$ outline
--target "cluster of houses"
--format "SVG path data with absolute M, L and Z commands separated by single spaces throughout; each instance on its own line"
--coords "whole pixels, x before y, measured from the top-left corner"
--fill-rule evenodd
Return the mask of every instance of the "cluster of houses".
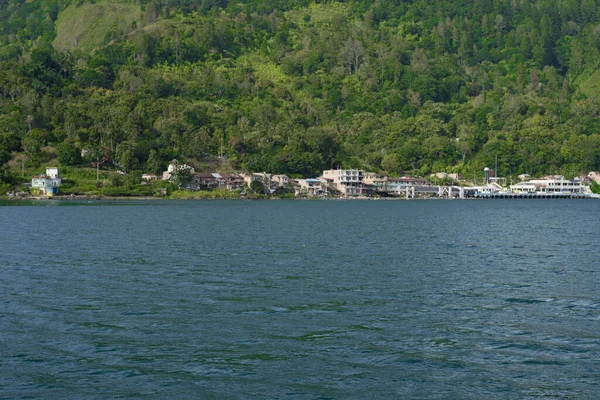
M 234 174 L 195 172 L 193 168 L 184 164 L 180 165 L 170 164 L 167 170 L 163 172 L 162 180 L 172 180 L 178 170 L 185 170 L 189 171 L 190 178 L 184 185 L 185 189 L 192 191 L 218 189 L 246 191 L 255 181 L 259 182 L 265 193 L 272 194 L 287 190 L 292 191 L 296 195 L 304 195 L 309 197 L 320 196 L 325 196 L 333 194 L 349 197 L 364 196 L 379 194 L 399 195 L 405 192 L 407 188 L 418 186 L 431 187 L 430 183 L 424 179 L 407 176 L 396 178 L 384 176 L 358 169 L 345 169 L 325 170 L 321 176 L 314 178 L 293 179 L 285 175 L 280 174 L 258 173 Z M 148 181 L 158 179 L 156 175 L 144 174 L 141 179 Z
M 280 193 L 285 191 L 293 193 L 297 196 L 320 197 L 331 195 L 337 195 L 345 197 L 360 197 L 378 195 L 415 197 L 415 194 L 452 197 L 456 191 L 462 197 L 469 193 L 492 193 L 503 192 L 532 194 L 539 193 L 588 193 L 591 180 L 600 183 L 600 172 L 591 172 L 586 176 L 569 181 L 562 176 L 550 176 L 532 180 L 529 175 L 520 175 L 521 182 L 507 188 L 503 178 L 489 177 L 489 168 L 485 169 L 484 186 L 473 187 L 433 186 L 423 178 L 407 176 L 399 177 L 389 177 L 358 169 L 335 169 L 323 171 L 322 175 L 316 178 L 294 179 L 282 174 L 256 173 L 248 173 L 244 174 L 195 172 L 193 168 L 185 164 L 171 163 L 161 176 L 162 180 L 169 181 L 173 180 L 179 171 L 186 170 L 188 177 L 181 187 L 192 191 L 219 189 L 244 192 L 249 188 L 259 187 L 266 194 Z M 57 194 L 62 180 L 58 167 L 48 167 L 45 174 L 33 176 L 31 184 L 31 194 L 50 196 Z M 145 182 L 159 179 L 158 175 L 144 174 L 141 179 Z

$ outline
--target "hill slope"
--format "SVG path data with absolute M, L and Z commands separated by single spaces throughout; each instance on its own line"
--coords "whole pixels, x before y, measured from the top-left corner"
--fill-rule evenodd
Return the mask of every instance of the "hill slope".
M 26 3 L 10 0 L 0 7 L 0 127 L 3 137 L 1 155 L 15 150 L 27 152 L 32 163 L 41 162 L 43 145 L 60 145 L 110 153 L 127 170 L 157 170 L 173 157 L 201 164 L 202 157 L 224 153 L 235 168 L 311 176 L 336 165 L 400 174 L 406 171 L 422 175 L 439 170 L 470 173 L 498 163 L 499 175 L 538 174 L 560 171 L 567 175 L 600 168 L 598 117 L 599 1 L 447 1 L 369 2 L 257 1 L 247 2 L 172 0 L 167 7 L 156 1 L 92 1 L 45 0 Z

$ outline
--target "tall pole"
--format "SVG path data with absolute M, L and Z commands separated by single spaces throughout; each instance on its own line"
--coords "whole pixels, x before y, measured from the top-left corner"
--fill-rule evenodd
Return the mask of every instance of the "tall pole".
M 498 156 L 496 155 L 495 165 L 494 176 L 496 178 L 497 178 L 498 162 Z

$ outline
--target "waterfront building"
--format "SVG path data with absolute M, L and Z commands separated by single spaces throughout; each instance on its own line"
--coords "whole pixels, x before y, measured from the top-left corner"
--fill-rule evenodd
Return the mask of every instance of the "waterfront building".
M 185 188 L 189 190 L 210 190 L 215 189 L 219 187 L 221 178 L 218 174 L 212 173 L 193 173 L 190 180 L 186 183 Z
M 265 190 L 272 194 L 276 192 L 277 186 L 272 180 L 273 175 L 265 172 L 260 173 L 251 173 L 243 174 L 242 176 L 245 182 L 247 187 L 251 187 L 252 182 L 255 181 L 260 182 L 264 186 Z
M 46 167 L 46 174 L 37 175 L 32 178 L 31 186 L 32 192 L 35 196 L 36 195 L 52 196 L 59 193 L 59 187 L 62 181 L 59 169 L 56 167 Z
M 374 193 L 396 195 L 401 195 L 405 194 L 407 188 L 422 187 L 428 187 L 432 185 L 424 179 L 408 176 L 404 176 L 399 178 L 395 178 L 384 176 L 380 176 L 370 172 L 365 172 L 363 182 L 366 185 L 372 185 Z
M 332 187 L 343 195 L 348 196 L 359 196 L 364 194 L 364 183 L 363 185 L 364 174 L 363 170 L 354 169 L 346 170 L 338 169 L 336 170 L 327 170 L 323 171 L 323 178 L 332 180 Z
M 228 190 L 243 190 L 245 187 L 245 183 L 244 179 L 241 175 L 237 174 L 219 174 L 222 179 L 221 183 L 221 187 L 222 187 Z
M 245 180 L 241 175 L 235 174 L 204 173 L 193 173 L 191 179 L 186 185 L 186 189 L 191 190 L 212 190 L 216 189 L 237 190 L 242 190 L 245 186 Z
M 275 184 L 278 188 L 285 188 L 289 183 L 289 177 L 285 175 L 281 174 L 271 175 L 271 182 Z
M 364 185 L 368 185 L 372 187 L 373 191 L 376 193 L 383 193 L 387 192 L 386 184 L 388 177 L 379 175 L 373 172 L 364 172 L 363 183 Z
M 323 196 L 328 194 L 327 185 L 327 181 L 323 179 L 311 178 L 306 179 L 298 179 L 297 182 L 301 191 L 296 194 L 302 193 L 310 197 L 317 196 Z
M 582 181 L 578 179 L 572 180 L 566 180 L 563 176 L 557 175 L 549 176 L 539 179 L 535 179 L 521 182 L 510 186 L 510 191 L 517 193 L 571 193 L 576 194 L 587 193 L 590 189 L 584 185 Z

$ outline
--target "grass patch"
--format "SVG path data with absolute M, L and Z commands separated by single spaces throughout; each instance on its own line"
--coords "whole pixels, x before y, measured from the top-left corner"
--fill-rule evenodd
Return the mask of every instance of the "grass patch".
M 287 20 L 292 21 L 300 26 L 305 26 L 309 24 L 320 25 L 333 26 L 336 20 L 345 18 L 349 15 L 350 7 L 346 4 L 339 2 L 330 2 L 332 3 L 320 4 L 312 4 L 305 8 L 288 11 L 284 13 Z
M 581 92 L 587 96 L 597 96 L 600 92 L 600 69 L 596 69 L 595 71 L 589 74 L 586 78 L 582 78 L 578 79 L 579 83 L 578 87 Z
M 61 12 L 56 23 L 56 37 L 52 45 L 59 51 L 78 49 L 84 52 L 90 52 L 106 44 L 106 40 L 111 34 L 122 35 L 127 34 L 141 26 L 142 20 L 142 11 L 138 5 L 114 3 L 109 1 L 98 1 L 94 4 L 87 3 L 79 6 L 74 3 Z
M 216 190 L 208 191 L 175 191 L 168 197 L 171 199 L 187 200 L 188 199 L 240 199 L 241 195 L 237 192 L 232 192 L 225 190 L 220 190 Z

